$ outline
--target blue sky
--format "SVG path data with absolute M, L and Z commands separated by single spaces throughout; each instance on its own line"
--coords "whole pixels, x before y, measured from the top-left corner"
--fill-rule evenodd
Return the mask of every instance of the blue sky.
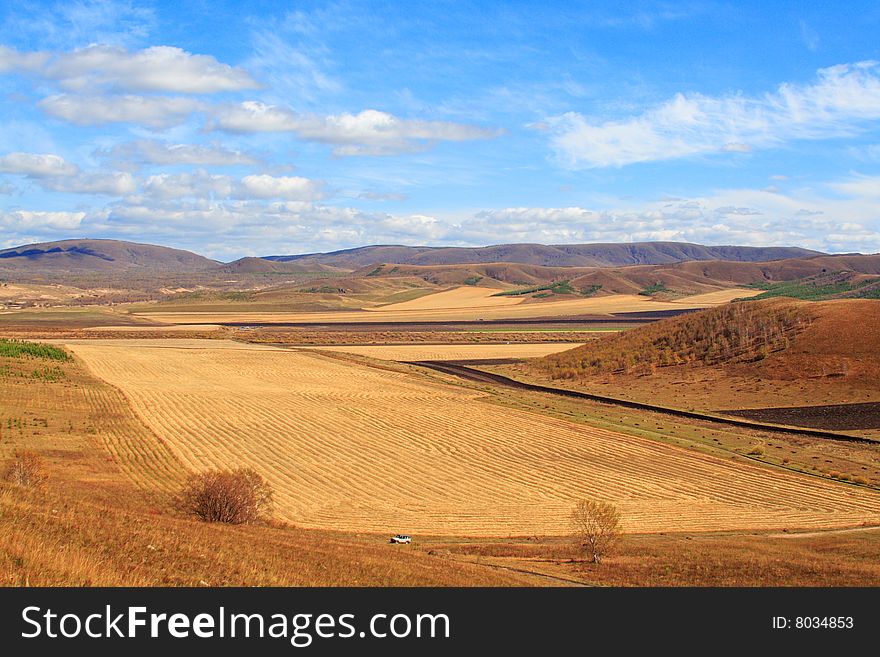
M 188 0 L 144 2 L 77 0 L 57 3 L 23 0 L 0 8 L 0 247 L 72 237 L 109 237 L 189 248 L 223 260 L 250 255 L 321 251 L 375 243 L 478 245 L 512 242 L 568 243 L 680 240 L 709 244 L 795 245 L 835 252 L 880 252 L 880 5 L 872 2 L 666 2 L 247 2 Z

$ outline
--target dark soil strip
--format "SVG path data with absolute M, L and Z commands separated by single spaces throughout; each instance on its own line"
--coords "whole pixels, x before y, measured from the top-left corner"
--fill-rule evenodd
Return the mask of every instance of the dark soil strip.
M 424 367 L 462 378 L 471 381 L 563 396 L 584 399 L 634 409 L 662 413 L 668 415 L 766 431 L 810 436 L 840 441 L 877 445 L 877 441 L 823 430 L 797 427 L 783 427 L 776 425 L 704 414 L 597 395 L 588 393 L 521 382 L 504 376 L 479 370 L 451 361 L 404 361 L 408 364 Z
M 716 412 L 723 414 L 746 418 L 751 420 L 837 430 L 880 429 L 880 402 L 866 402 L 846 404 L 752 409 L 721 410 Z
M 613 316 L 622 319 L 629 321 L 641 319 L 650 319 L 657 320 L 705 310 L 705 308 L 686 308 L 684 309 L 676 309 L 653 311 L 634 311 L 613 313 Z

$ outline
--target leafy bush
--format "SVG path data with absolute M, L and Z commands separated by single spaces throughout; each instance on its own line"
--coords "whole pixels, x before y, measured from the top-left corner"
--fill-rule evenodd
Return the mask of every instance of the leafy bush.
M 530 294 L 538 292 L 550 292 L 556 294 L 575 294 L 576 290 L 571 285 L 569 280 L 564 280 L 520 289 L 502 291 L 491 296 L 518 296 Z
M 658 293 L 670 291 L 663 282 L 658 282 L 644 288 L 639 294 L 645 296 L 651 296 Z
M 191 475 L 178 498 L 178 508 L 184 512 L 193 515 L 206 522 L 220 522 L 232 524 L 244 524 L 256 522 L 272 511 L 273 492 L 269 484 L 252 468 L 242 468 L 234 470 L 215 470 Z
M 0 338 L 0 356 L 5 357 L 19 358 L 23 357 L 28 358 L 37 358 L 60 361 L 68 361 L 72 357 L 64 350 L 47 344 L 30 342 L 13 339 L 6 339 Z

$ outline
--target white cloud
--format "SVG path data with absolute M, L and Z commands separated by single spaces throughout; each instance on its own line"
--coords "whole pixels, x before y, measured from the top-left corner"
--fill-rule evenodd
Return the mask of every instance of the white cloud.
M 319 184 L 314 181 L 300 177 L 275 177 L 263 174 L 264 175 L 252 175 L 244 177 L 241 182 L 242 196 L 248 198 L 277 198 L 291 200 L 315 200 L 321 197 Z
M 373 201 L 403 201 L 409 198 L 407 194 L 393 192 L 385 193 L 370 191 L 364 191 L 357 194 L 357 198 Z
M 61 94 L 47 97 L 38 104 L 49 115 L 77 125 L 98 125 L 118 122 L 135 123 L 158 129 L 170 127 L 184 122 L 190 114 L 204 108 L 203 104 L 195 99 L 179 97 L 125 95 L 97 97 Z
M 16 152 L 0 157 L 0 173 L 16 174 L 36 178 L 60 176 L 72 176 L 78 172 L 78 168 L 60 156 L 53 154 L 40 154 Z
M 79 228 L 83 220 L 86 216 L 86 212 L 50 212 L 20 210 L 9 212 L 0 212 L 0 225 L 11 231 L 42 229 L 65 230 L 71 230 Z
M 201 144 L 176 144 L 152 140 L 140 140 L 116 145 L 112 149 L 98 150 L 97 155 L 111 158 L 123 166 L 129 166 L 133 163 L 144 163 L 158 165 L 191 165 L 214 166 L 245 165 L 255 164 L 260 161 L 254 156 L 239 150 L 230 149 L 219 143 Z
M 254 89 L 259 86 L 246 71 L 219 62 L 211 56 L 191 54 L 179 48 L 166 46 L 156 46 L 132 52 L 120 47 L 103 45 L 92 45 L 66 53 L 48 53 L 42 52 L 20 53 L 9 48 L 0 48 L 0 71 L 33 74 L 59 83 L 63 88 L 82 93 L 105 89 L 142 92 L 165 92 L 203 94 Z
M 164 200 L 193 197 L 209 199 L 215 197 L 226 198 L 232 195 L 235 185 L 234 181 L 231 177 L 223 175 L 212 175 L 204 171 L 198 171 L 193 173 L 175 174 L 169 174 L 165 173 L 151 176 L 144 181 L 142 187 L 145 194 L 156 199 Z
M 846 196 L 876 199 L 880 200 L 880 176 L 858 176 L 850 180 L 833 183 L 829 185 L 833 190 Z M 877 216 L 880 217 L 880 212 Z
M 316 200 L 321 197 L 322 182 L 299 177 L 276 177 L 264 174 L 247 176 L 240 180 L 224 175 L 212 175 L 205 171 L 196 171 L 191 173 L 175 174 L 165 173 L 151 176 L 144 181 L 142 188 L 144 195 L 153 199 L 166 200 L 191 198 L 208 200 L 215 199 L 241 199 L 245 200 L 266 199 L 279 199 L 297 201 L 307 201 Z
M 126 172 L 114 172 L 110 173 L 81 173 L 72 177 L 49 179 L 42 182 L 44 187 L 50 190 L 70 193 L 99 194 L 113 196 L 121 196 L 134 193 L 137 188 L 136 182 L 131 174 Z
M 301 138 L 333 145 L 335 155 L 387 155 L 423 151 L 438 141 L 463 141 L 498 137 L 499 132 L 475 126 L 451 122 L 402 119 L 388 113 L 370 109 L 354 114 L 347 113 L 323 117 L 295 113 L 288 108 L 265 104 L 255 101 L 247 101 L 240 104 L 215 109 L 210 127 L 233 132 L 294 132 Z
M 50 58 L 50 54 L 45 52 L 35 52 L 21 53 L 14 49 L 4 46 L 0 46 L 0 73 L 4 74 L 15 71 L 19 72 L 32 73 L 38 72 L 43 68 Z
M 868 122 L 880 119 L 880 64 L 874 60 L 819 69 L 815 83 L 803 85 L 782 84 L 775 92 L 753 97 L 738 95 L 712 97 L 699 94 L 677 94 L 674 98 L 635 117 L 623 120 L 600 120 L 572 112 L 549 119 L 553 146 L 560 160 L 573 167 L 623 166 L 631 163 L 672 159 L 696 155 L 728 151 L 745 152 L 752 149 L 771 147 L 787 140 L 839 137 L 857 133 Z

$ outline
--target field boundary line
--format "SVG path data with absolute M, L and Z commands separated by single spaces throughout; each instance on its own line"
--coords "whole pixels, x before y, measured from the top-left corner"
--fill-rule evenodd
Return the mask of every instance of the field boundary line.
M 880 444 L 876 440 L 818 429 L 761 423 L 661 406 L 567 389 L 522 382 L 502 375 L 488 372 L 473 368 L 456 361 L 443 361 L 423 360 L 421 361 L 399 361 L 404 364 L 427 368 L 468 380 L 483 383 L 491 383 L 503 386 L 599 402 L 622 407 L 655 412 L 663 414 L 724 424 L 758 430 L 803 435 L 840 441 L 874 445 Z

